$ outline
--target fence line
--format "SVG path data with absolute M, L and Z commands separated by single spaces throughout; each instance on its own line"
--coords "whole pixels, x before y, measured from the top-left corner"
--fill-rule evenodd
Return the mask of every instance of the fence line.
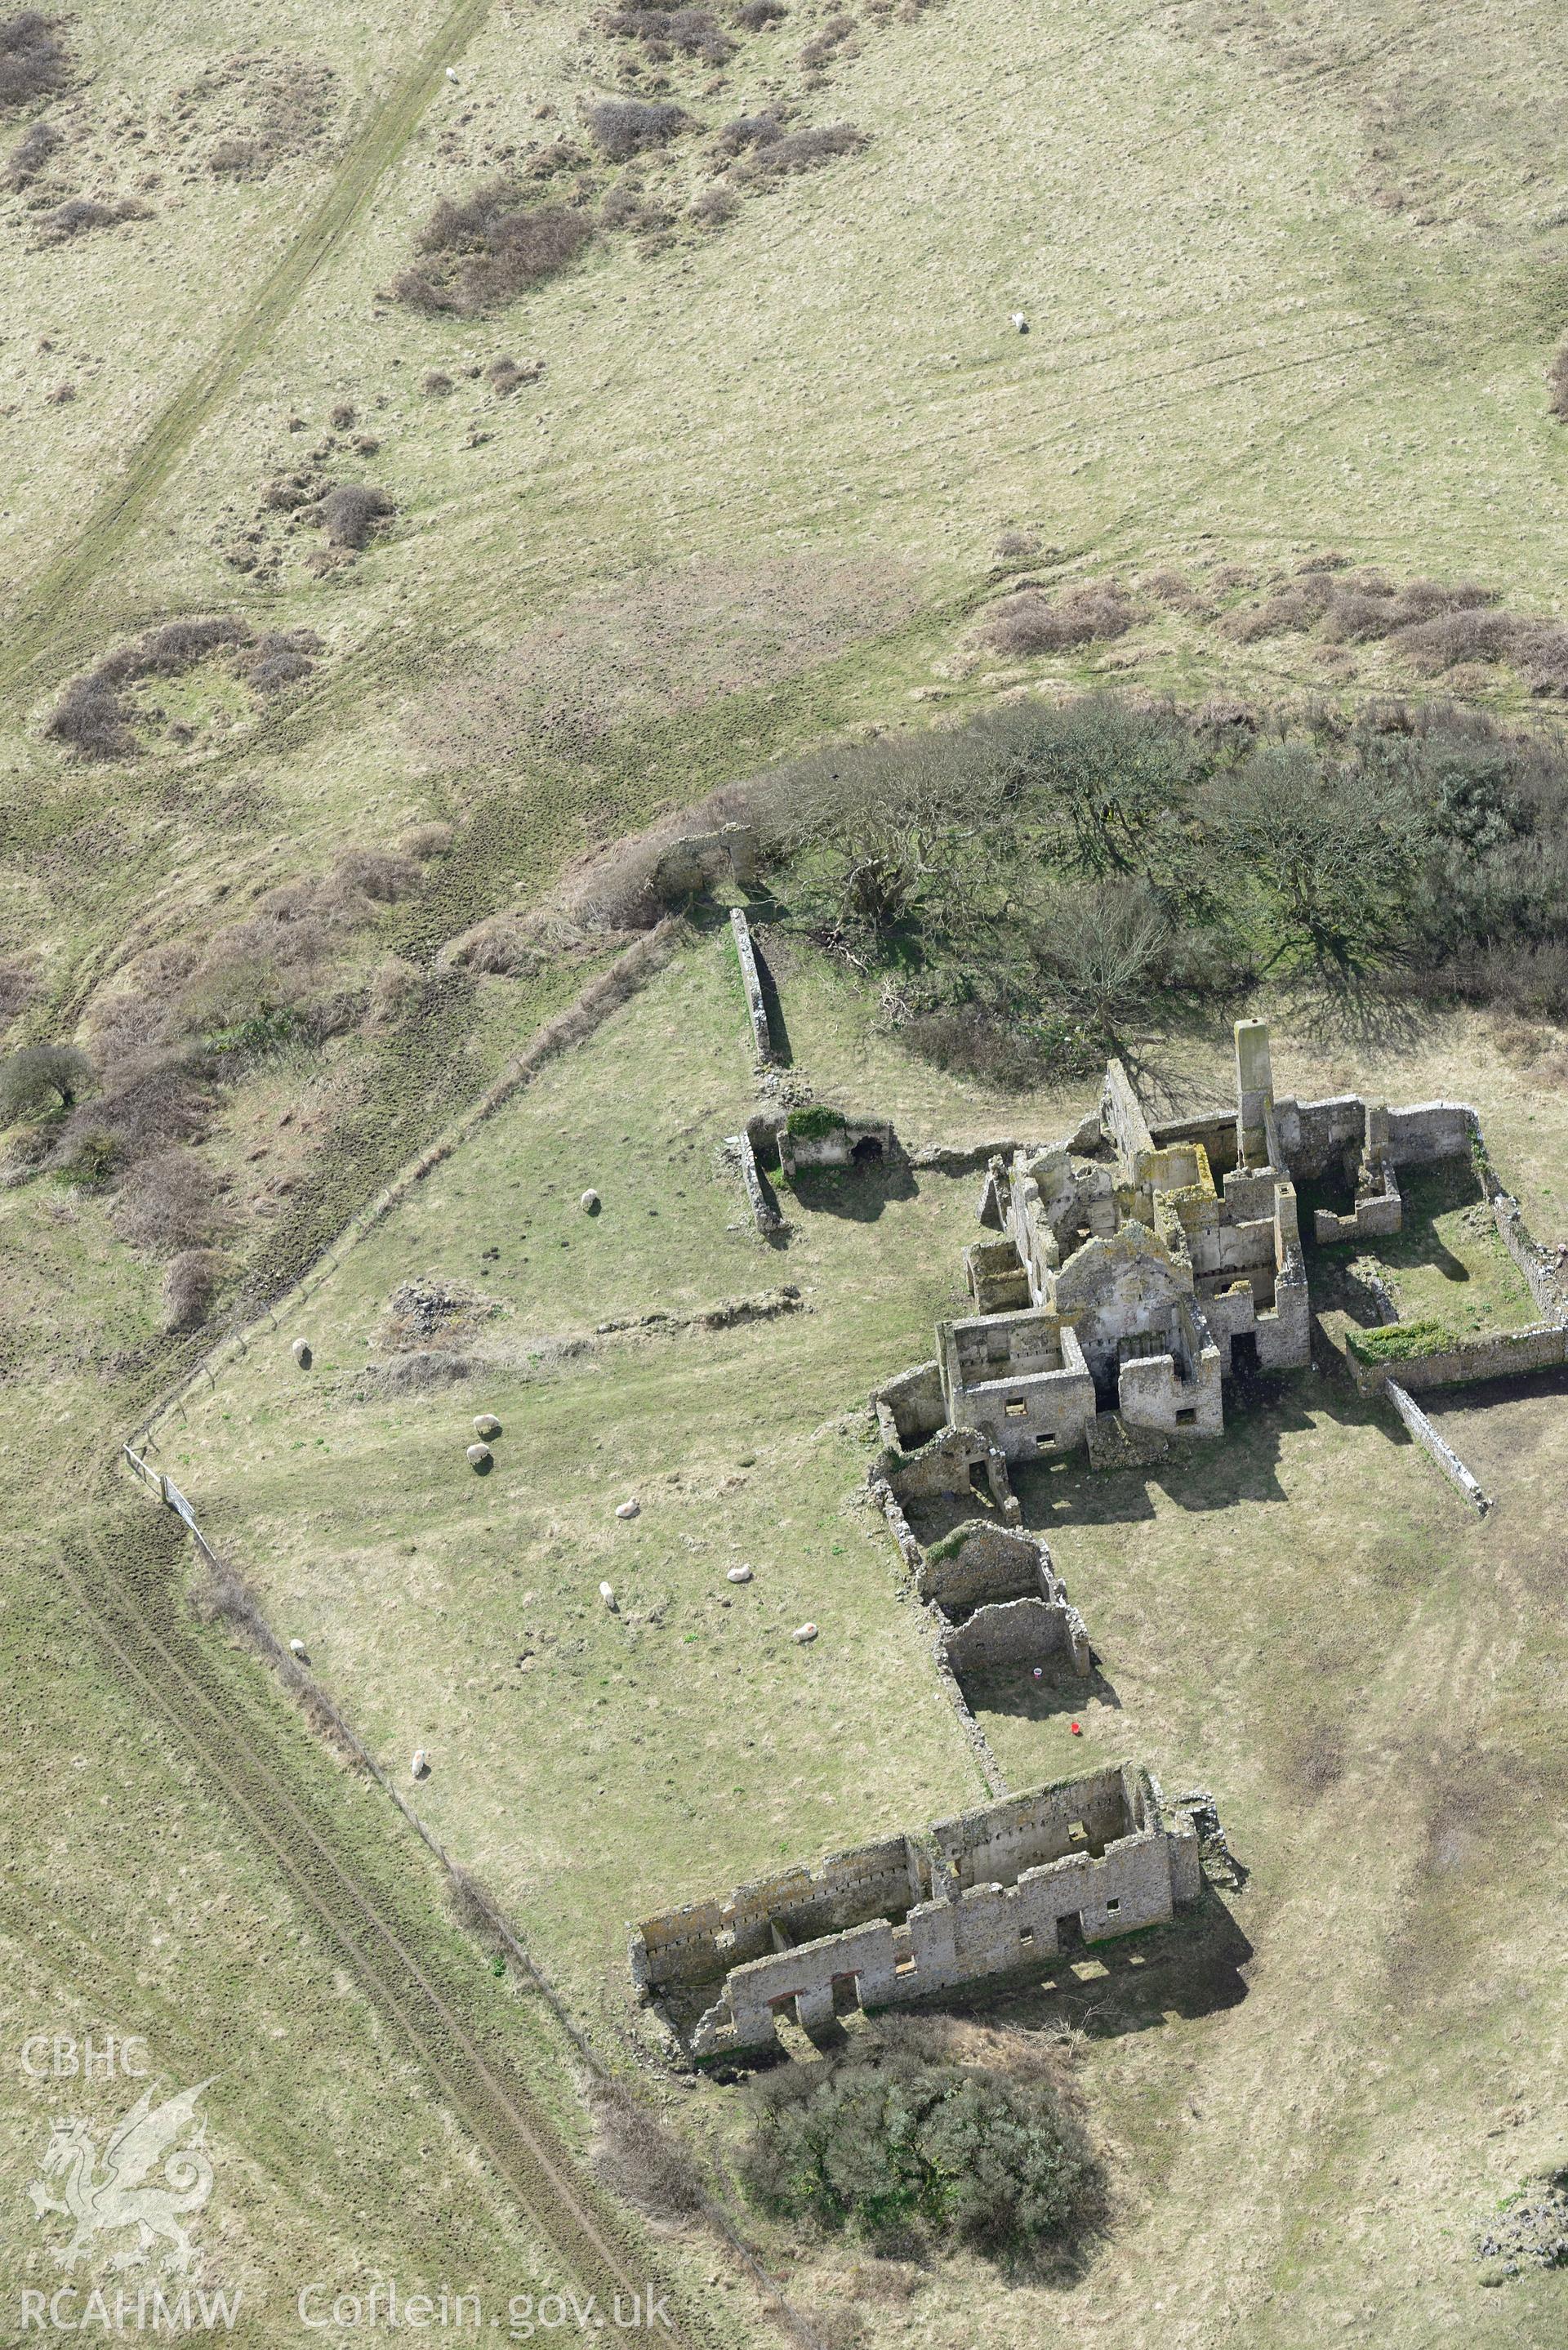
M 610 2079 L 566 2008 L 506 1917 L 452 1856 L 313 1675 L 303 1669 L 258 1610 L 247 1619 L 247 1629 L 256 1647 L 294 1693 L 305 1693 L 332 1726 L 332 1732 L 389 1798 L 440 1865 L 454 1892 L 479 1910 L 486 1924 L 543 1997 L 595 2076 L 602 2082 Z M 203 1533 L 188 1501 L 171 1477 L 152 1467 L 128 1441 L 120 1448 L 132 1471 L 180 1517 L 212 1569 L 223 1572 L 221 1558 Z

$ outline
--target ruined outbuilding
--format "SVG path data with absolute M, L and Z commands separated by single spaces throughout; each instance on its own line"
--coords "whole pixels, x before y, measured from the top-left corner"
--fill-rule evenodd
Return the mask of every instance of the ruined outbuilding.
M 1147 1771 L 1125 1762 L 1057 1783 L 869 1845 L 644 1921 L 630 1937 L 633 1982 L 700 2058 L 773 2049 L 781 2016 L 811 2032 L 854 2010 L 890 2006 L 1036 1964 L 1062 1950 L 1161 1923 L 1200 1895 L 1199 1836 L 1186 1811 L 1165 1804 Z

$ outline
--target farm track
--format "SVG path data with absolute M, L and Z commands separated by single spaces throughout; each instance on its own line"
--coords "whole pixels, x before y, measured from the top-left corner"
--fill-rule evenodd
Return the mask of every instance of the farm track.
M 28 589 L 0 658 L 0 684 L 16 685 L 67 624 L 75 599 L 99 569 L 124 547 L 146 508 L 212 413 L 233 389 L 314 274 L 335 252 L 412 135 L 449 60 L 462 50 L 488 12 L 489 0 L 458 0 L 355 140 L 326 194 L 212 354 L 173 396 L 132 450 L 124 471 L 90 512 L 80 536 L 47 567 Z
M 63 1563 L 65 1575 L 119 1675 L 234 1809 L 244 1829 L 266 1850 L 296 1901 L 314 1918 L 373 2004 L 401 2033 L 441 2099 L 450 2107 L 581 2290 L 608 2308 L 616 2296 L 660 2286 L 597 2203 L 550 2121 L 541 2114 L 503 2051 L 487 2045 L 465 2022 L 415 1944 L 419 1930 L 336 1849 L 336 1840 L 308 1803 L 295 1794 L 257 1723 L 241 1724 L 213 1688 L 212 1668 L 189 1633 L 170 1615 L 163 1572 L 130 1540 L 111 1565 L 100 1539 L 74 1542 Z M 682 2312 L 659 2337 L 685 2350 L 709 2350 L 719 2337 Z

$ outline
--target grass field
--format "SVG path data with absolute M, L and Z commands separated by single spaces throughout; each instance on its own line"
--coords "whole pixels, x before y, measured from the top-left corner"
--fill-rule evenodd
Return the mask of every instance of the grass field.
M 493 153 L 573 128 L 578 99 L 625 79 L 622 50 L 573 9 L 463 10 L 416 36 L 363 10 L 325 30 L 308 7 L 225 25 L 226 41 L 334 74 L 324 135 L 254 182 L 214 179 L 206 161 L 245 85 L 192 92 L 203 44 L 186 12 L 79 11 L 94 78 L 65 102 L 60 183 L 112 192 L 162 165 L 150 218 L 49 245 L 8 199 L 21 265 L 6 282 L 8 397 L 26 421 L 27 469 L 9 480 L 0 564 L 13 587 L 8 805 L 22 840 L 72 836 L 78 853 L 26 916 L 63 973 L 151 901 L 161 930 L 188 922 L 209 891 L 417 816 L 501 805 L 496 887 L 531 879 L 599 835 L 795 740 L 895 708 L 911 690 L 984 697 L 997 680 L 953 659 L 1004 525 L 1035 532 L 1046 572 L 1272 567 L 1326 544 L 1400 572 L 1479 577 L 1526 608 L 1552 608 L 1565 467 L 1541 381 L 1562 308 L 1546 89 L 1562 30 L 1543 9 L 1512 21 L 1506 73 L 1488 44 L 1495 140 L 1475 121 L 1473 29 L 1460 13 L 1380 6 L 1353 54 L 1334 26 L 1255 8 L 996 16 L 960 0 L 905 20 L 872 19 L 817 89 L 794 62 L 808 8 L 679 95 L 707 125 L 767 101 L 860 124 L 869 148 L 747 202 L 722 231 L 677 226 L 651 251 L 611 238 L 509 316 L 428 320 L 381 298 L 438 192 L 468 184 Z M 154 617 L 214 608 L 323 634 L 327 657 L 294 699 L 149 748 L 124 774 L 73 773 L 36 729 L 65 676 Z M 1245 648 L 1155 594 L 1132 637 L 1055 667 L 1202 691 L 1218 683 L 1333 691 L 1384 660 L 1284 638 Z M 327 471 L 376 481 L 398 504 L 392 533 L 350 566 L 315 577 L 286 534 L 277 577 L 260 587 L 221 559 L 271 475 L 330 442 Z M 542 384 L 504 400 L 464 373 L 509 350 L 547 360 Z M 674 199 L 707 183 L 711 142 L 691 133 L 660 167 Z M 346 401 L 380 445 L 360 459 L 328 419 Z M 440 367 L 459 385 L 446 400 L 419 388 Z

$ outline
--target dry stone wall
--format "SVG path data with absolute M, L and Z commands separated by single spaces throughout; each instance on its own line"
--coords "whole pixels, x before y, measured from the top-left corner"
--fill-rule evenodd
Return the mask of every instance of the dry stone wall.
M 749 1017 L 752 1024 L 754 1049 L 758 1061 L 767 1063 L 773 1059 L 773 1045 L 758 965 L 746 916 L 739 908 L 731 913 L 731 923 Z

